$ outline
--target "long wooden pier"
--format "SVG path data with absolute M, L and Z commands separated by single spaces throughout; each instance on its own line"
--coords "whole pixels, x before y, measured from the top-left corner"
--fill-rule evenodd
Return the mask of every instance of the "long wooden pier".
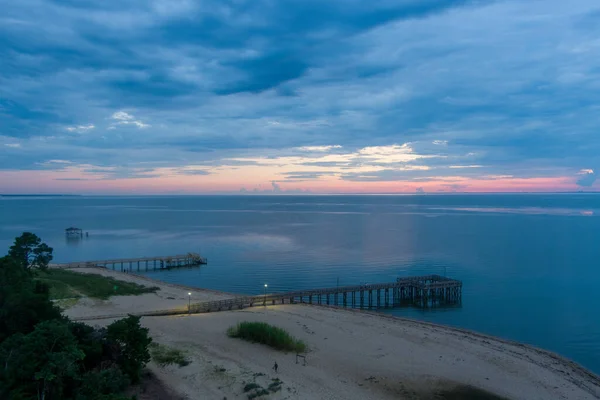
M 461 304 L 462 298 L 462 281 L 448 278 L 437 275 L 427 275 L 414 277 L 398 278 L 396 282 L 336 287 L 251 296 L 234 297 L 222 300 L 197 303 L 175 309 L 161 310 L 133 313 L 129 314 L 140 316 L 161 316 L 224 311 L 251 307 L 281 304 L 298 304 L 298 303 L 367 309 L 372 309 L 388 307 L 413 306 L 424 308 L 443 306 L 456 306 Z M 105 315 L 91 316 L 76 318 L 80 320 L 118 318 L 127 316 L 127 314 Z
M 359 308 L 368 308 L 397 307 L 403 305 L 411 305 L 423 308 L 437 307 L 443 305 L 456 305 L 462 302 L 462 282 L 437 275 L 428 275 L 415 277 L 398 278 L 396 282 L 306 290 L 235 298 L 194 304 L 190 306 L 190 313 L 198 313 L 238 309 L 260 305 L 290 304 L 301 303 Z
M 74 262 L 58 264 L 51 264 L 50 267 L 57 268 L 64 268 L 68 269 L 73 268 L 100 267 L 109 268 L 113 270 L 119 270 L 122 272 L 143 271 L 181 267 L 189 267 L 207 264 L 207 259 L 202 257 L 196 253 L 188 253 L 182 255 L 149 257 L 118 259 L 100 260 L 90 261 Z

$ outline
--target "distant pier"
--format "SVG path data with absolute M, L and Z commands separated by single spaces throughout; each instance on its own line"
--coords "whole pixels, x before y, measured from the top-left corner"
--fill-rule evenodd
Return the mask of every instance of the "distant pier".
M 102 267 L 123 272 L 140 271 L 158 270 L 182 267 L 189 267 L 207 264 L 207 259 L 196 253 L 186 253 L 188 254 L 169 256 L 145 257 L 138 258 L 116 259 L 88 261 L 75 262 L 56 264 L 51 264 L 50 267 L 57 268 L 63 268 L 67 269 L 93 267 Z

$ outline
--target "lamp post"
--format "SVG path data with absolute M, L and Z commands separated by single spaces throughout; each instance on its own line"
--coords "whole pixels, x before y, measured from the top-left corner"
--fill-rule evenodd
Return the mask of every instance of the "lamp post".
M 264 287 L 264 306 L 266 306 L 266 291 L 268 286 L 265 282 Z
M 188 292 L 188 315 L 192 314 L 191 313 L 191 292 Z

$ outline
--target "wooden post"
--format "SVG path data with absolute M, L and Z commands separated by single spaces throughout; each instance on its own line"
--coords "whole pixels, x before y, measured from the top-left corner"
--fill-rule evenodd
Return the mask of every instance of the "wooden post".
M 364 308 L 364 290 L 361 289 L 360 292 L 360 307 L 361 309 Z

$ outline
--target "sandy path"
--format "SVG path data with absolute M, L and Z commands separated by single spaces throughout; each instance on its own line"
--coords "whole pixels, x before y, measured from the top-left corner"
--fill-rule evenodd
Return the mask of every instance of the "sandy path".
M 255 381 L 266 388 L 276 376 L 284 382 L 282 391 L 267 397 L 277 399 L 439 399 L 434 394 L 458 384 L 471 385 L 513 399 L 600 399 L 600 378 L 577 365 L 545 351 L 479 334 L 431 324 L 354 311 L 303 305 L 283 305 L 188 316 L 162 317 L 144 317 L 142 321 L 157 342 L 186 350 L 192 363 L 184 368 L 150 366 L 161 380 L 190 399 L 247 399 L 243 390 L 244 384 Z M 228 327 L 245 320 L 267 322 L 282 327 L 308 344 L 307 365 L 295 364 L 295 354 L 284 354 L 261 345 L 228 338 L 225 333 Z M 162 309 L 184 304 L 187 300 L 187 290 L 165 285 L 165 292 L 158 295 L 131 296 L 110 298 L 111 306 L 82 303 L 66 312 L 72 316 L 108 314 L 106 307 L 120 310 L 141 311 L 139 307 Z M 197 291 L 193 296 L 212 298 L 216 293 Z M 94 325 L 108 324 L 110 320 L 90 321 Z M 278 375 L 271 369 L 275 360 L 279 365 Z M 152 305 L 141 300 L 146 297 L 154 299 Z M 125 276 L 140 283 L 135 276 Z M 165 299 L 169 294 L 177 299 Z
M 188 293 L 192 293 L 191 298 L 192 303 L 197 302 L 217 300 L 235 296 L 227 293 L 169 284 L 154 280 L 146 277 L 109 270 L 102 268 L 80 268 L 73 271 L 84 273 L 92 273 L 115 278 L 124 281 L 137 283 L 146 286 L 156 286 L 161 289 L 155 293 L 151 293 L 135 296 L 114 296 L 106 300 L 83 298 L 65 312 L 69 317 L 76 318 L 117 314 L 125 314 L 129 312 L 140 312 L 181 308 L 187 309 L 188 303 Z

